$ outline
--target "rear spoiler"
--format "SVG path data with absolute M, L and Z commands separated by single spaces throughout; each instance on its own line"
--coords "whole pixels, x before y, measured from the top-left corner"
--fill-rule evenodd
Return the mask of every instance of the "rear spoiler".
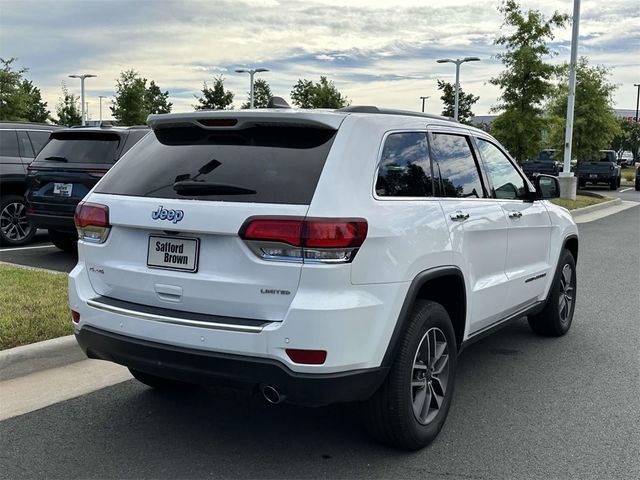
M 226 129 L 241 129 L 253 126 L 273 126 L 280 125 L 310 127 L 337 130 L 346 117 L 346 113 L 337 113 L 330 111 L 314 111 L 314 112 L 290 109 L 262 109 L 260 110 L 237 111 L 231 110 L 208 110 L 185 113 L 167 114 L 152 114 L 147 117 L 147 124 L 153 129 L 177 128 L 189 126 L 196 126 L 200 128 L 213 130 Z

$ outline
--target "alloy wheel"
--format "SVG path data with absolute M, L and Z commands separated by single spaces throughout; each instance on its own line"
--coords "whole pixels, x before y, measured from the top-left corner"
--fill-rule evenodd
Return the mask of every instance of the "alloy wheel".
M 437 326 L 428 330 L 423 337 L 418 347 L 413 364 L 411 384 L 411 392 L 413 404 L 413 411 L 416 418 L 423 425 L 429 424 L 437 415 L 444 401 L 449 377 L 449 351 L 447 339 L 443 332 Z
M 574 288 L 572 283 L 573 273 L 571 266 L 569 264 L 565 264 L 562 270 L 560 278 L 560 292 L 558 302 L 558 310 L 561 322 L 565 325 L 570 321 L 574 296 Z
M 29 236 L 33 228 L 26 216 L 26 212 L 24 204 L 19 202 L 13 202 L 5 205 L 0 214 L 0 230 L 4 238 L 13 242 L 20 242 Z

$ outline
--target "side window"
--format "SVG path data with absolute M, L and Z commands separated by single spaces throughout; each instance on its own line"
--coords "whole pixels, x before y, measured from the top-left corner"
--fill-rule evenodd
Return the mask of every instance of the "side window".
M 434 164 L 434 175 L 439 178 L 440 196 L 445 197 L 465 197 L 480 198 L 484 197 L 482 184 L 477 166 L 467 137 L 461 135 L 440 133 L 433 133 L 431 145 Z
M 18 157 L 20 156 L 16 132 L 13 130 L 0 130 L 0 156 L 7 157 Z
M 23 131 L 17 131 L 19 145 L 20 147 L 21 156 L 25 158 L 34 158 L 35 156 L 31 142 L 27 134 L 27 132 Z
M 29 131 L 28 134 L 30 138 L 36 155 L 37 155 L 47 142 L 50 136 L 50 131 Z
M 486 168 L 486 172 L 490 179 L 492 184 L 493 192 L 492 196 L 498 199 L 523 199 L 527 198 L 528 190 L 523 179 L 518 173 L 507 157 L 493 144 L 486 140 L 478 138 L 477 143 Z
M 424 197 L 433 196 L 431 172 L 426 132 L 392 133 L 386 138 L 378 171 L 376 186 L 377 195 L 387 197 Z

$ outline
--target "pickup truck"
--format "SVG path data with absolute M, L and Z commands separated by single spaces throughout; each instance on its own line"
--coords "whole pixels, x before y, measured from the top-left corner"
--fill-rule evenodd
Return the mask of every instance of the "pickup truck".
M 587 183 L 591 183 L 595 185 L 601 183 L 606 183 L 611 190 L 616 190 L 620 186 L 621 178 L 621 168 L 617 163 L 616 151 L 610 150 L 600 150 L 600 156 L 599 160 L 593 161 L 585 161 L 578 164 L 576 173 L 578 178 L 578 185 L 580 188 L 585 187 Z
M 557 160 L 560 151 L 553 149 L 545 149 L 540 152 L 536 160 L 525 161 L 522 165 L 522 169 L 527 177 L 531 179 L 538 174 L 544 174 L 557 176 L 562 169 L 562 163 Z

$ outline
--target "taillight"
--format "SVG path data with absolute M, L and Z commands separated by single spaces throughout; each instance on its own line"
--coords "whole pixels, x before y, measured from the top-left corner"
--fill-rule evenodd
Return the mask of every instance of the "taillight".
M 366 220 L 361 218 L 312 218 L 290 217 L 264 217 L 258 216 L 247 219 L 239 231 L 239 235 L 257 255 L 266 260 L 285 261 L 302 261 L 306 263 L 347 263 L 351 261 L 366 238 L 368 226 Z
M 78 232 L 79 239 L 93 243 L 104 243 L 108 236 L 110 230 L 109 217 L 109 209 L 105 205 L 87 202 L 80 202 L 76 208 L 74 218 L 74 222 Z

